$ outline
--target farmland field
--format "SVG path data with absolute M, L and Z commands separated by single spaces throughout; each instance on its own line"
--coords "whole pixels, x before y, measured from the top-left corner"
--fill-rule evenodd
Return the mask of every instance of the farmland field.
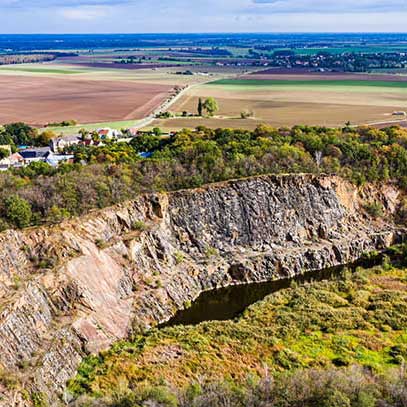
M 211 83 L 211 85 L 217 85 L 235 87 L 271 87 L 269 86 L 278 87 L 287 87 L 285 86 L 294 87 L 329 87 L 333 88 L 342 87 L 348 87 L 352 88 L 363 87 L 394 88 L 407 89 L 407 81 L 363 80 L 344 80 L 328 79 L 324 80 L 316 79 L 292 79 L 288 80 L 278 79 L 223 79 Z
M 275 68 L 261 69 L 241 77 L 241 79 L 285 80 L 304 80 L 308 79 L 319 80 L 333 80 L 374 81 L 386 81 L 390 82 L 407 81 L 407 76 L 386 72 L 386 70 L 369 73 L 361 73 L 339 72 L 329 71 L 321 72 L 303 68 Z
M 53 63 L 24 64 L 0 66 L 0 125 L 16 121 L 24 121 L 31 125 L 42 126 L 48 123 L 74 119 L 81 124 L 72 128 L 54 129 L 69 134 L 74 133 L 83 127 L 91 129 L 102 125 L 114 128 L 130 127 L 134 125 L 136 120 L 146 117 L 163 103 L 174 91 L 175 86 L 194 85 L 243 73 L 242 69 L 218 68 L 207 69 L 205 76 L 196 68 L 197 75 L 177 75 L 179 68 L 139 69 L 135 70 L 117 69 L 108 65 L 102 68 Z
M 3 66 L 0 68 L 0 72 L 2 71 L 6 71 L 18 73 L 24 72 L 29 73 L 33 73 L 56 74 L 77 74 L 82 73 L 82 71 L 70 69 L 45 68 L 41 66 L 37 66 L 33 65 L 34 66 L 13 66 L 11 67 L 7 66 Z
M 128 81 L 98 80 L 79 78 L 75 75 L 65 75 L 61 77 L 56 77 L 21 75 L 17 76 L 9 75 L 0 75 L 0 123 L 6 123 L 16 121 L 23 121 L 33 125 L 42 125 L 49 122 L 54 122 L 72 119 L 85 123 L 138 119 L 147 116 L 165 100 L 173 89 L 171 85 L 139 83 Z
M 272 75 L 248 75 L 238 79 L 225 79 L 212 82 L 189 90 L 172 108 L 177 112 L 187 111 L 195 113 L 199 98 L 213 97 L 217 99 L 220 109 L 215 118 L 186 119 L 180 118 L 158 121 L 154 124 L 167 128 L 194 127 L 195 124 L 213 127 L 231 127 L 252 128 L 262 122 L 275 126 L 290 126 L 299 123 L 311 125 L 342 126 L 348 121 L 356 125 L 398 121 L 392 114 L 395 111 L 407 109 L 407 82 L 405 77 L 385 76 L 380 80 L 375 76 L 370 80 L 368 75 L 345 75 L 340 79 L 333 79 L 330 75 L 318 77 L 303 76 L 278 75 L 276 80 Z M 248 119 L 240 119 L 240 114 L 243 110 L 253 112 L 253 117 Z
M 191 37 L 172 47 L 167 38 L 162 44 L 145 43 L 141 46 L 126 42 L 126 46 L 116 48 L 109 42 L 109 47 L 97 49 L 75 46 L 76 51 L 51 61 L 39 63 L 0 66 L 0 124 L 18 120 L 41 126 L 47 123 L 75 119 L 79 124 L 70 128 L 54 128 L 55 131 L 70 134 L 83 127 L 90 128 L 105 126 L 119 128 L 132 126 L 159 107 L 177 87 L 190 87 L 169 109 L 176 114 L 176 118 L 153 121 L 152 126 L 161 126 L 165 131 L 200 125 L 251 129 L 262 123 L 278 126 L 289 126 L 297 124 L 340 126 L 349 121 L 354 125 L 364 124 L 403 123 L 403 118 L 393 116 L 394 111 L 407 111 L 407 75 L 357 73 L 331 69 L 318 69 L 302 66 L 272 65 L 249 51 L 253 47 L 242 38 L 235 44 L 224 38 L 220 48 L 208 43 L 198 46 L 188 46 L 183 43 Z M 345 50 L 386 51 L 405 47 L 404 43 L 373 43 L 362 46 L 346 42 L 331 45 L 329 52 L 341 53 Z M 220 108 L 213 118 L 179 117 L 184 112 L 195 114 L 199 98 L 212 97 L 217 98 Z M 327 48 L 296 45 L 295 52 L 313 54 Z M 263 52 L 271 53 L 278 49 L 277 38 L 273 36 L 268 39 L 273 47 Z M 251 112 L 253 117 L 241 119 L 241 112 Z M 265 38 L 259 38 L 259 46 Z

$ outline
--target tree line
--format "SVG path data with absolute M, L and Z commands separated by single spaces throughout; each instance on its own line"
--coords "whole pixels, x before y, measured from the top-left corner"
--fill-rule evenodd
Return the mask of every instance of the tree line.
M 103 146 L 73 146 L 68 150 L 75 156 L 73 165 L 65 163 L 54 169 L 46 163 L 34 163 L 25 168 L 9 170 L 0 174 L 0 228 L 21 227 L 59 221 L 67 217 L 80 215 L 94 208 L 102 208 L 132 198 L 141 193 L 195 187 L 208 183 L 262 174 L 297 173 L 320 173 L 337 174 L 359 185 L 369 182 L 395 182 L 402 190 L 407 191 L 407 130 L 399 127 L 391 127 L 381 130 L 367 127 L 338 129 L 321 127 L 298 126 L 278 129 L 263 125 L 254 130 L 210 129 L 201 126 L 194 130 L 184 130 L 171 137 L 157 133 L 138 136 L 129 143 L 107 143 Z M 407 219 L 407 202 L 399 211 L 400 219 Z
M 4 125 L 3 128 L 0 128 L 0 145 L 9 145 L 14 153 L 16 151 L 18 146 L 48 146 L 51 140 L 56 137 L 56 134 L 50 130 L 46 130 L 41 132 L 34 128 L 22 122 L 13 123 Z

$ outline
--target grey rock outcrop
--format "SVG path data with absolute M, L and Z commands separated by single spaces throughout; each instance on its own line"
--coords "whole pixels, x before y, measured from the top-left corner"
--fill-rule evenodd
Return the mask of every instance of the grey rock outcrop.
M 211 185 L 199 189 L 163 194 L 151 194 L 59 225 L 19 231 L 8 231 L 0 235 L 0 365 L 4 375 L 12 371 L 19 385 L 48 399 L 50 405 L 62 405 L 66 381 L 73 376 L 84 355 L 105 349 L 115 341 L 127 337 L 132 331 L 143 330 L 169 319 L 187 303 L 197 298 L 202 291 L 233 284 L 274 280 L 355 261 L 365 252 L 388 247 L 404 233 L 391 222 L 400 198 L 400 192 L 389 184 L 380 188 L 369 186 L 362 191 L 338 177 L 303 175 L 265 176 Z M 30 405 L 3 383 L 0 387 L 0 406 Z M 387 220 L 374 220 L 365 213 L 362 202 L 373 199 L 382 202 Z

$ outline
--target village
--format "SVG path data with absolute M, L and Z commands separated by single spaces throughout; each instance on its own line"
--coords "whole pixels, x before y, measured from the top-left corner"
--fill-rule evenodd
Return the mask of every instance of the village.
M 0 149 L 3 153 L 3 157 L 0 161 L 0 171 L 5 171 L 12 168 L 22 168 L 36 162 L 43 162 L 48 164 L 53 167 L 57 167 L 61 163 L 72 163 L 74 159 L 74 155 L 71 147 L 78 146 L 89 146 L 100 147 L 108 143 L 129 142 L 134 138 L 142 134 L 138 129 L 130 128 L 121 131 L 109 128 L 101 128 L 91 132 L 84 130 L 80 130 L 78 134 L 72 135 L 60 135 L 50 139 L 48 146 L 24 146 L 26 145 L 17 146 L 17 151 L 13 151 L 12 145 L 0 145 Z

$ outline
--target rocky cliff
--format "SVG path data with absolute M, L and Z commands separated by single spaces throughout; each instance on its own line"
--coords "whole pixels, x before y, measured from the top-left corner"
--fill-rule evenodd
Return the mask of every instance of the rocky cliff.
M 0 378 L 0 406 L 27 405 L 20 388 L 26 388 L 38 398 L 47 398 L 50 405 L 58 405 L 70 396 L 64 393 L 65 382 L 73 375 L 83 356 L 106 348 L 115 341 L 169 319 L 179 309 L 197 297 L 202 291 L 230 284 L 277 279 L 312 270 L 317 270 L 354 261 L 364 253 L 389 246 L 403 234 L 390 220 L 397 209 L 400 192 L 392 186 L 368 187 L 361 191 L 341 178 L 326 176 L 288 175 L 284 176 L 266 176 L 212 185 L 199 189 L 163 194 L 144 195 L 135 200 L 58 225 L 19 231 L 8 231 L 0 235 L 0 364 L 2 371 Z M 374 200 L 382 202 L 386 215 L 384 220 L 373 220 L 363 209 L 364 202 Z

